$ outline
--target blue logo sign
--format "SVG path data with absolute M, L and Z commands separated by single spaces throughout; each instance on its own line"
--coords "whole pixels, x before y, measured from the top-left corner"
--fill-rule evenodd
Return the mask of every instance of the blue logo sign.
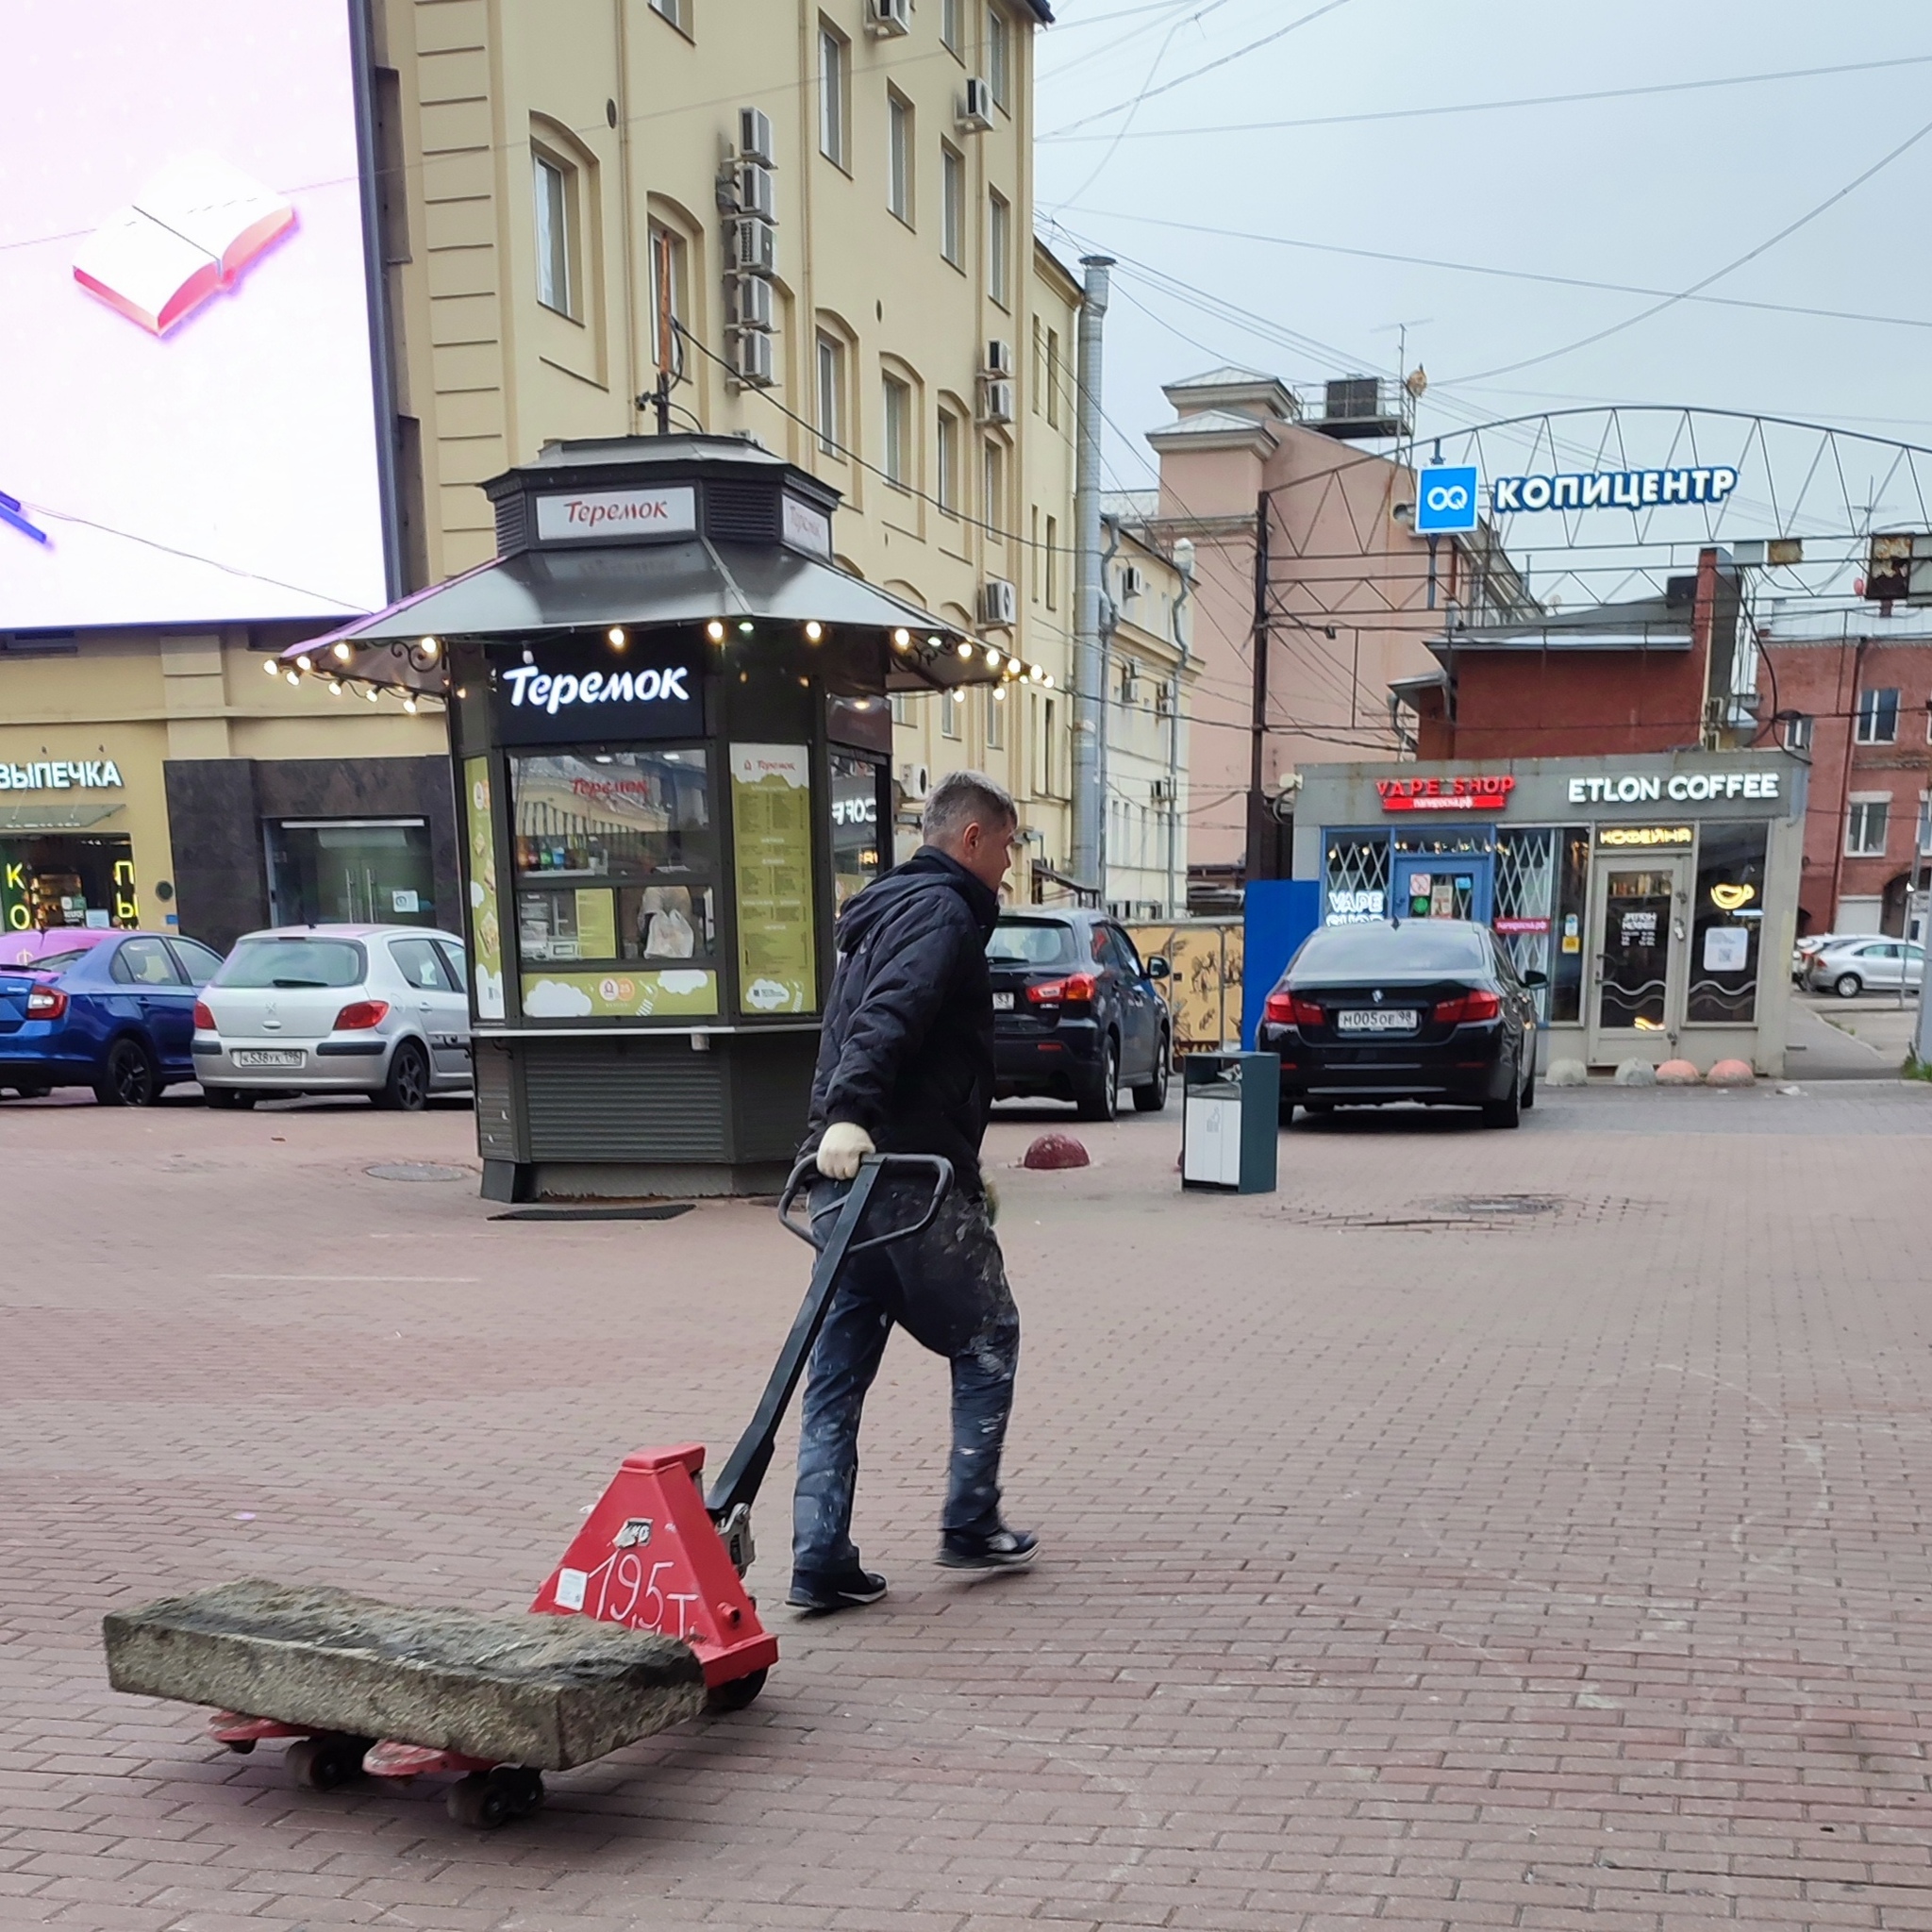
M 1428 467 L 1421 472 L 1414 528 L 1421 535 L 1470 532 L 1477 527 L 1478 472 L 1475 466 Z

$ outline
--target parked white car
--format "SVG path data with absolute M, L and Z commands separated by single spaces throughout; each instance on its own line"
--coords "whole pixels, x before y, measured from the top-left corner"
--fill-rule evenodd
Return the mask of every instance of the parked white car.
M 246 1107 L 264 1097 L 346 1091 L 367 1091 L 378 1106 L 412 1111 L 424 1108 L 432 1094 L 470 1090 L 472 1083 L 465 957 L 459 940 L 424 927 L 343 924 L 263 930 L 242 937 L 195 1004 L 192 1051 L 197 1077 L 211 1107 Z
M 1908 994 L 1918 992 L 1924 971 L 1924 950 L 1921 945 L 1891 938 L 1867 936 L 1840 939 L 1811 955 L 1805 968 L 1803 985 L 1813 991 L 1830 991 L 1844 998 L 1852 998 L 1868 990 L 1896 991 L 1902 984 Z

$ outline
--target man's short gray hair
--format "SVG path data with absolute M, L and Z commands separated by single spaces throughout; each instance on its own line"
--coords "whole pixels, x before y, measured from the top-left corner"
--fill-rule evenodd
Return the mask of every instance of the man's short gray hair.
M 1018 825 L 1019 811 L 1008 791 L 981 772 L 966 770 L 950 773 L 940 779 L 928 795 L 923 818 L 923 836 L 929 844 L 958 837 L 970 823 L 977 822 L 993 830 Z

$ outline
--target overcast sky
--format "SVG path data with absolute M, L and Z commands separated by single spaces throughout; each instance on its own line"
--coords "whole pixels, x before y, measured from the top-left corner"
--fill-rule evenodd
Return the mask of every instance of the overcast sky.
M 1147 487 L 1144 431 L 1169 419 L 1160 383 L 1231 359 L 1306 384 L 1348 370 L 1394 374 L 1402 322 L 1408 364 L 1427 367 L 1423 434 L 1581 402 L 1654 402 L 1760 411 L 1932 444 L 1931 329 L 1685 301 L 1591 345 L 1494 375 L 1640 314 L 1658 299 L 1191 233 L 1164 222 L 1675 293 L 1768 241 L 1924 129 L 1926 136 L 1800 230 L 1707 289 L 1730 299 L 1932 321 L 1932 259 L 1923 216 L 1932 180 L 1932 8 L 1920 0 L 1056 0 L 1059 23 L 1040 41 L 1038 205 L 1042 235 L 1070 263 L 1087 244 L 1121 258 L 1107 338 L 1106 408 L 1123 433 L 1108 448 L 1111 487 Z M 1372 114 L 1855 65 L 1866 70 L 1595 101 L 1241 131 L 1241 124 Z M 1149 281 L 1143 265 L 1179 282 L 1181 293 Z

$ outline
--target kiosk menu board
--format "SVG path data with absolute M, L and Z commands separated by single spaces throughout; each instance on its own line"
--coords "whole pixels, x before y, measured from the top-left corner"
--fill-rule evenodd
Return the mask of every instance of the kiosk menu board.
M 734 744 L 730 749 L 741 1005 L 743 1010 L 761 1015 L 809 1013 L 817 1011 L 809 751 L 806 745 Z

